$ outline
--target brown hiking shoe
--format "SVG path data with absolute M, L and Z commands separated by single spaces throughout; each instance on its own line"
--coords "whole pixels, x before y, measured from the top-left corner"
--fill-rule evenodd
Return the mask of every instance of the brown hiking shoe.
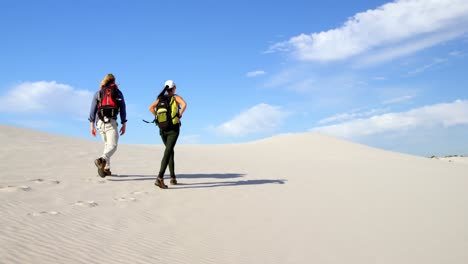
M 171 177 L 170 182 L 171 185 L 177 185 L 177 182 L 176 177 Z
M 162 189 L 167 189 L 168 187 L 168 186 L 164 184 L 164 179 L 160 177 L 157 177 L 157 178 L 154 184 Z
M 101 157 L 97 159 L 94 162 L 97 168 L 104 169 L 106 164 L 106 160 Z
M 107 176 L 104 170 L 104 168 L 106 164 L 106 160 L 101 157 L 97 159 L 94 162 L 97 168 L 98 168 L 98 172 L 99 176 L 103 178 Z
M 107 176 L 111 176 L 112 174 L 112 173 L 109 168 L 107 168 L 103 170 L 106 177 Z

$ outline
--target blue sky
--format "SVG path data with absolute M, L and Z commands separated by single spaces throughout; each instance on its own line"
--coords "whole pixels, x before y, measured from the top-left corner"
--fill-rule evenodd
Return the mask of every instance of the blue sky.
M 17 0 L 0 2 L 0 73 L 0 123 L 91 139 L 87 117 L 92 96 L 107 73 L 114 73 L 126 100 L 128 116 L 127 133 L 119 140 L 123 144 L 161 144 L 155 125 L 143 123 L 141 119 L 152 120 L 148 107 L 162 88 L 166 79 L 174 79 L 179 93 L 188 103 L 178 144 L 217 144 L 246 142 L 285 133 L 318 132 L 383 149 L 423 156 L 468 155 L 468 74 L 468 0 L 357 1 L 254 1 L 28 1 Z

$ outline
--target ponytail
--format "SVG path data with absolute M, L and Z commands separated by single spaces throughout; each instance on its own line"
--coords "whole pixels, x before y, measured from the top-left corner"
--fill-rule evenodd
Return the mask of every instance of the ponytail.
M 160 93 L 157 98 L 159 98 L 163 96 L 165 92 L 169 89 L 169 87 L 167 84 Z

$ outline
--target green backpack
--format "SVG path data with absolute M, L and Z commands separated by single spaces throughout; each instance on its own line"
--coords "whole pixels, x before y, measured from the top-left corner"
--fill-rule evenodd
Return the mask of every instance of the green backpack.
M 168 90 L 168 86 L 166 86 L 157 97 L 158 103 L 155 108 L 156 114 L 155 119 L 151 122 L 147 121 L 143 119 L 143 122 L 148 123 L 155 123 L 162 130 L 166 131 L 180 124 L 179 119 L 178 107 L 174 95 L 171 96 L 164 93 Z
M 178 124 L 178 119 L 177 121 L 178 115 L 176 101 L 174 96 L 164 95 L 158 97 L 158 103 L 156 107 L 156 116 L 155 121 L 160 129 L 165 131 L 169 130 Z

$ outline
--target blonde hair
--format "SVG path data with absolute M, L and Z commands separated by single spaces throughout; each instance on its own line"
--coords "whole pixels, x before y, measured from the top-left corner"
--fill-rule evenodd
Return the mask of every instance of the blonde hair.
M 115 79 L 114 75 L 109 73 L 110 74 L 107 74 L 101 82 L 101 87 L 107 86 L 108 85 L 112 83 L 115 83 Z

